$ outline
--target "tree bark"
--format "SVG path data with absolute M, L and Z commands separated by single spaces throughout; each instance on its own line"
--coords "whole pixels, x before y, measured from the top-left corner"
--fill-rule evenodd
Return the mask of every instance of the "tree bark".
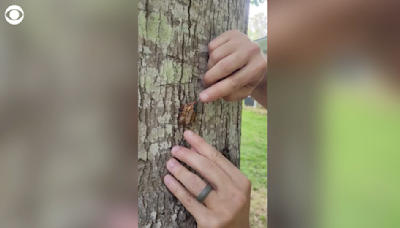
M 181 0 L 140 0 L 139 5 L 139 92 L 139 200 L 139 227 L 154 228 L 164 227 L 168 228 L 181 227 L 187 228 L 196 227 L 194 219 L 168 190 L 163 183 L 163 177 L 167 174 L 166 161 L 171 157 L 170 152 L 171 147 L 178 144 L 183 145 L 183 133 L 185 128 L 178 124 L 179 109 L 184 104 L 197 100 L 200 92 L 204 89 L 201 83 L 201 79 L 207 68 L 208 53 L 207 46 L 210 41 L 225 31 L 235 29 L 246 32 L 247 27 L 249 0 L 205 0 L 201 1 Z M 227 102 L 219 100 L 208 104 L 200 104 L 196 121 L 190 129 L 199 134 L 231 160 L 235 165 L 239 167 L 240 128 L 241 120 L 241 102 Z

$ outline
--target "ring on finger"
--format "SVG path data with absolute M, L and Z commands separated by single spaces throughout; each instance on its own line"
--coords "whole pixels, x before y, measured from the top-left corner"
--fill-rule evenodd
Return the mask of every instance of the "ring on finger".
M 167 164 L 174 164 L 173 166 L 167 165 L 168 169 L 175 178 L 192 194 L 196 197 L 199 196 L 201 201 L 208 206 L 212 207 L 215 201 L 217 194 L 215 191 L 207 190 L 206 192 L 202 193 L 206 189 L 208 188 L 206 182 L 202 180 L 199 176 L 191 172 L 177 161 L 175 159 L 171 159 Z M 201 196 L 205 194 L 205 197 Z M 213 198 L 215 200 L 209 200 Z
M 203 202 L 207 197 L 213 189 L 211 185 L 209 184 L 206 185 L 206 186 L 200 193 L 197 197 L 198 198 L 196 198 L 198 202 L 203 203 Z

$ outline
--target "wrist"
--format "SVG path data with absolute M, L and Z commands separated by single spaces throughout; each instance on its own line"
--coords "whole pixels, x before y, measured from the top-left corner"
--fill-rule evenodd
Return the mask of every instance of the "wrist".
M 267 87 L 267 72 L 266 70 L 261 80 L 254 89 L 252 93 L 251 92 L 251 96 L 253 96 L 253 94 L 259 93 L 263 91 L 266 91 Z

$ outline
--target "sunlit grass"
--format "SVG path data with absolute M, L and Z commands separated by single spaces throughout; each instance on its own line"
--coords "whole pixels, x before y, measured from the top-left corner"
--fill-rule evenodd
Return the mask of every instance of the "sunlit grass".
M 253 190 L 252 194 L 251 211 L 250 216 L 252 228 L 265 228 L 267 225 L 267 116 L 265 112 L 261 113 L 252 108 L 244 108 L 242 115 L 242 124 L 241 129 L 242 133 L 241 140 L 241 163 L 240 161 L 241 171 L 251 180 Z

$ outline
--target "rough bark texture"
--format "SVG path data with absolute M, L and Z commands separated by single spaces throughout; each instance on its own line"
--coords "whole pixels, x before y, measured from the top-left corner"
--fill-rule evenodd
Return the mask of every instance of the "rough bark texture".
M 247 28 L 248 6 L 249 0 L 205 0 L 201 1 L 181 0 L 140 0 L 139 6 L 139 143 L 139 227 L 154 228 L 167 227 L 165 228 L 182 227 L 187 228 L 196 227 L 194 219 L 172 195 L 165 186 L 162 180 L 167 171 L 165 164 L 170 157 L 170 148 L 175 145 L 183 143 L 183 127 L 178 125 L 178 116 L 181 105 L 197 100 L 200 92 L 204 89 L 201 84 L 201 79 L 206 71 L 208 56 L 207 46 L 210 41 L 220 34 L 228 30 L 236 29 L 245 32 Z M 231 160 L 235 165 L 239 166 L 240 128 L 241 120 L 241 102 L 227 102 L 219 100 L 213 103 L 199 105 L 199 112 L 196 122 L 190 129 L 199 134 Z

